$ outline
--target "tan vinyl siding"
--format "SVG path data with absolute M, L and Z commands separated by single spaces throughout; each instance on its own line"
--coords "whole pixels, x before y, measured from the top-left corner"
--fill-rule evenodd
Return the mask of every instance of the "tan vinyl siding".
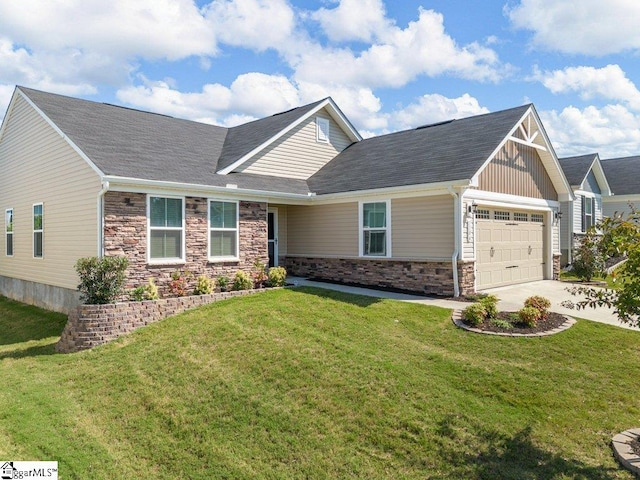
M 358 256 L 358 202 L 337 204 L 305 206 L 288 206 L 287 211 L 287 234 L 288 240 L 287 251 L 289 255 L 320 256 Z
M 2 172 L 0 179 L 0 208 L 3 212 L 8 208 L 14 208 L 14 257 L 6 257 L 5 250 L 4 220 L 2 224 L 3 234 L 0 239 L 0 275 L 66 288 L 76 289 L 78 281 L 73 266 L 78 258 L 97 254 L 97 194 L 101 187 L 98 176 L 85 162 L 25 100 L 18 96 L 0 143 L 0 161 Z M 32 204 L 43 203 L 44 215 L 44 258 L 33 258 L 32 235 Z
M 327 112 L 323 109 L 303 122 L 278 140 L 239 167 L 235 171 L 249 173 L 301 179 L 306 179 L 315 173 L 345 148 L 352 142 Z M 316 116 L 330 120 L 330 139 L 329 143 L 318 142 L 316 135 Z
M 542 199 L 557 200 L 558 195 L 548 174 L 535 148 L 509 141 L 496 155 L 479 176 L 479 189 L 494 192 Z
M 393 199 L 391 205 L 392 254 L 392 258 L 450 258 L 455 247 L 454 234 L 454 221 L 453 198 L 449 195 L 442 196 Z

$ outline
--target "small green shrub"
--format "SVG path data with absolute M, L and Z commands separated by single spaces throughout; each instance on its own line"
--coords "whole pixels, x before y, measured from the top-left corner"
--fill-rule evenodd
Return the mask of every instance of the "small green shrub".
M 519 322 L 528 327 L 532 328 L 536 326 L 538 321 L 541 317 L 538 309 L 530 306 L 526 306 L 518 311 L 518 316 Z
M 524 303 L 524 307 L 532 307 L 538 310 L 540 314 L 540 319 L 544 319 L 548 317 L 548 311 L 551 305 L 551 301 L 546 298 L 541 296 L 531 296 L 526 299 Z
M 268 276 L 268 282 L 269 286 L 274 287 L 280 287 L 285 286 L 287 273 L 285 267 L 273 267 L 269 269 Z
M 254 284 L 252 279 L 246 272 L 242 271 L 237 271 L 234 277 L 233 281 L 232 290 L 236 291 L 239 290 L 248 290 L 253 288 Z
M 171 280 L 169 284 L 169 288 L 170 292 L 173 296 L 181 297 L 187 295 L 188 287 L 189 280 L 191 279 L 191 273 L 187 271 L 175 270 L 171 275 Z
M 104 257 L 88 257 L 79 259 L 75 265 L 75 269 L 80 278 L 80 283 L 78 287 L 82 301 L 88 304 L 102 304 L 113 303 L 123 294 L 126 277 L 125 271 L 129 263 L 127 257 L 106 256 Z
M 581 240 L 580 244 L 576 250 L 572 266 L 572 270 L 581 280 L 589 282 L 593 277 L 600 276 L 606 276 L 605 269 L 605 257 L 599 247 L 600 239 L 594 227 L 591 227 Z
M 486 295 L 479 300 L 479 303 L 485 308 L 486 314 L 486 318 L 492 319 L 497 317 L 498 311 L 497 304 L 499 300 L 495 295 Z
M 217 284 L 221 291 L 227 291 L 230 281 L 228 277 L 224 276 L 219 276 L 216 281 Z
M 253 284 L 254 288 L 263 288 L 268 279 L 265 264 L 257 260 L 254 263 L 254 271 L 252 272 Z
M 154 281 L 153 277 L 150 277 L 147 284 L 139 286 L 129 292 L 130 300 L 137 301 L 151 300 L 155 300 L 159 298 L 158 288 Z
M 201 275 L 197 277 L 195 288 L 193 293 L 196 295 L 201 295 L 210 294 L 214 292 L 215 286 L 215 280 L 211 279 L 204 275 Z
M 477 326 L 483 323 L 486 317 L 486 311 L 484 306 L 480 303 L 474 303 L 463 310 L 463 319 L 468 325 L 473 326 Z
M 509 321 L 504 319 L 496 318 L 494 318 L 490 320 L 491 324 L 499 328 L 507 329 L 511 329 L 513 328 L 513 324 Z

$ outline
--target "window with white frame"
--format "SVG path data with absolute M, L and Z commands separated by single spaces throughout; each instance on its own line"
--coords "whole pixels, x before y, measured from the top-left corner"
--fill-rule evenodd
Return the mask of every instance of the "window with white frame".
M 209 256 L 210 260 L 234 260 L 238 258 L 238 202 L 232 201 L 227 201 L 209 200 Z
M 321 117 L 316 117 L 316 122 L 317 140 L 318 142 L 327 143 L 329 142 L 330 128 L 330 124 L 329 120 Z
M 33 204 L 33 257 L 38 258 L 43 258 L 43 247 L 44 219 L 43 204 L 42 203 L 38 204 Z
M 380 202 L 362 203 L 362 256 L 388 256 L 388 249 L 389 233 L 388 229 L 389 221 L 388 217 L 389 213 L 388 209 L 389 201 Z
M 586 232 L 590 227 L 594 225 L 595 211 L 595 198 L 591 197 L 582 196 L 582 232 Z
M 5 214 L 5 226 L 6 248 L 6 256 L 13 256 L 13 237 L 14 229 L 13 210 L 11 207 L 10 209 L 6 209 Z
M 544 216 L 543 214 L 533 213 L 531 215 L 531 222 L 538 223 L 544 223 Z
M 184 261 L 184 202 L 182 198 L 169 197 L 149 196 L 148 200 L 149 234 L 149 259 L 152 262 L 169 261 Z

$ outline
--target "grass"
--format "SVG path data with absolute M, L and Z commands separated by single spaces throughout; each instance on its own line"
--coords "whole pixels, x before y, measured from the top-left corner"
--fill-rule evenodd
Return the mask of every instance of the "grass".
M 111 344 L 78 354 L 56 355 L 53 349 L 65 317 L 0 299 L 0 367 L 4 388 L 0 390 L 0 459 L 58 460 L 61 478 L 235 478 L 554 479 L 632 479 L 613 459 L 609 441 L 614 434 L 640 424 L 640 407 L 636 394 L 640 368 L 640 333 L 582 320 L 558 336 L 530 339 L 477 335 L 453 327 L 449 310 L 312 289 L 274 291 L 213 304 L 154 324 Z

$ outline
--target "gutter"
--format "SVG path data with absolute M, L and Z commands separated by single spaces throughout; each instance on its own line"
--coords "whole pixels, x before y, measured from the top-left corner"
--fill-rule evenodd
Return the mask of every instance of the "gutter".
M 104 254 L 104 196 L 109 189 L 109 182 L 102 180 L 102 189 L 98 192 L 97 197 L 97 215 L 98 223 L 97 221 L 98 233 L 98 249 L 97 256 L 101 258 Z
M 450 185 L 448 188 L 448 193 L 452 195 L 454 199 L 454 250 L 451 258 L 453 275 L 454 293 L 454 297 L 459 297 L 460 295 L 457 262 L 459 254 L 458 241 L 460 234 L 460 195 L 454 191 Z

